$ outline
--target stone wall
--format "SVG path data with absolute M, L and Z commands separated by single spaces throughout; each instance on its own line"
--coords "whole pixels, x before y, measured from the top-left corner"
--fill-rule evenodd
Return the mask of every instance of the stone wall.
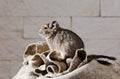
M 36 42 L 38 41 L 42 41 L 42 39 L 38 34 L 38 30 L 40 27 L 40 25 L 48 22 L 52 20 L 56 20 L 60 23 L 62 27 L 70 29 L 79 34 L 82 39 L 83 39 L 85 43 L 85 47 L 86 51 L 90 54 L 94 53 L 95 54 L 101 54 L 119 57 L 120 55 L 120 0 L 0 0 L 0 51 L 0 79 L 11 79 L 17 72 L 18 71 L 22 64 L 22 55 L 24 51 L 26 46 L 30 43 Z

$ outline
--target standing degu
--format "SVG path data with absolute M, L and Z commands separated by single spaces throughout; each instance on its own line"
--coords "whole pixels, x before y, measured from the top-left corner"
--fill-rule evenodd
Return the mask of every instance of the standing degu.
M 58 60 L 64 60 L 68 58 L 73 58 L 75 54 L 76 49 L 78 49 L 83 48 L 84 50 L 84 44 L 81 38 L 75 33 L 67 29 L 65 29 L 61 27 L 60 26 L 57 21 L 53 21 L 47 24 L 43 25 L 42 25 L 39 31 L 39 32 L 45 39 L 49 47 L 51 52 L 54 51 L 58 53 L 59 53 Z

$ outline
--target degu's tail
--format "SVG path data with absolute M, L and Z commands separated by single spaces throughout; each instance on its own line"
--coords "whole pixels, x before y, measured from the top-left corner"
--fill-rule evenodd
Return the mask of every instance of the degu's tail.
M 111 60 L 116 60 L 116 58 L 111 56 L 101 55 L 89 55 L 87 56 L 88 62 L 88 63 L 93 60 L 95 60 L 101 64 L 106 65 L 110 65 L 112 64 L 107 61 L 103 60 L 98 60 L 99 58 L 103 58 Z

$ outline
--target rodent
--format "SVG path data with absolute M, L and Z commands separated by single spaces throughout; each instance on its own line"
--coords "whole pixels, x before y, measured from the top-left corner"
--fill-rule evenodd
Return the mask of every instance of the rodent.
M 70 30 L 62 28 L 57 21 L 52 21 L 52 22 L 42 25 L 39 30 L 39 34 L 43 36 L 45 39 L 50 49 L 50 51 L 55 51 L 61 55 L 57 58 L 60 60 L 65 60 L 67 58 L 73 58 L 75 54 L 76 49 L 78 49 L 83 48 L 84 50 L 84 43 L 83 41 L 77 34 Z

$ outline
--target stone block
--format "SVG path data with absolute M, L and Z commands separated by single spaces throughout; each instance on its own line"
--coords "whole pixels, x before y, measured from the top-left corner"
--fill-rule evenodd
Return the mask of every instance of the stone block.
M 10 61 L 6 61 L 2 60 L 4 61 L 0 60 L 0 79 L 10 79 Z
M 0 17 L 0 45 L 1 43 L 0 48 L 0 59 L 11 59 L 9 60 L 14 59 L 18 59 L 18 58 L 22 59 L 22 56 L 25 49 L 28 44 L 34 42 L 40 41 L 40 39 L 23 39 L 23 18 L 21 17 Z
M 99 14 L 99 0 L 73 0 L 75 1 L 71 0 L 56 0 L 58 1 L 54 0 L 0 0 L 0 15 L 3 16 L 98 16 Z
M 101 16 L 120 16 L 120 0 L 101 0 Z
M 113 56 L 117 58 L 119 61 L 120 59 L 120 48 L 119 50 L 120 44 L 120 40 L 96 40 L 84 39 L 85 47 L 85 51 L 86 49 L 87 54 L 95 54 L 102 55 Z
M 74 32 L 76 32 L 80 37 L 90 39 L 106 39 L 108 40 L 115 39 L 113 40 L 120 39 L 120 18 L 107 18 L 99 17 L 101 18 L 92 17 L 94 18 L 84 17 L 73 17 L 73 21 L 72 23 L 73 27 L 72 27 Z

